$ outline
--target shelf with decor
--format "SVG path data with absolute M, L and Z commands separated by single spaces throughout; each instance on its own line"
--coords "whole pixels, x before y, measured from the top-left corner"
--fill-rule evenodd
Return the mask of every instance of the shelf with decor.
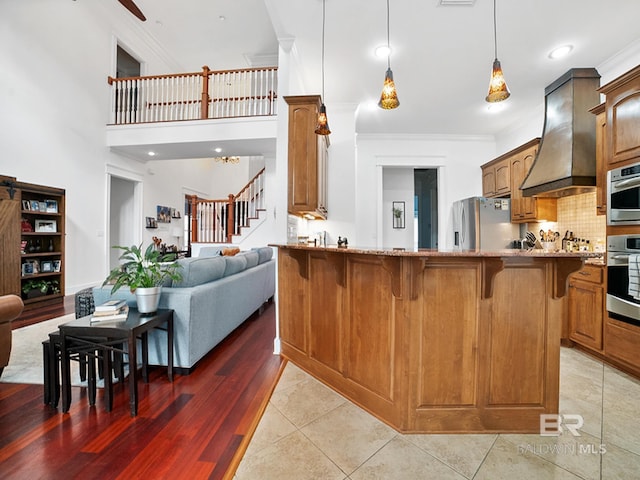
M 16 186 L 20 192 L 21 214 L 20 228 L 21 232 L 20 258 L 21 266 L 21 294 L 26 307 L 63 301 L 64 292 L 65 226 L 65 190 L 53 187 L 17 182 Z

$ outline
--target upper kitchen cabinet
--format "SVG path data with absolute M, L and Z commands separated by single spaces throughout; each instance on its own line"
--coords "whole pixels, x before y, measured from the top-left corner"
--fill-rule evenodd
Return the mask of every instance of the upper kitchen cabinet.
M 610 166 L 633 160 L 637 161 L 640 157 L 640 65 L 611 82 L 601 87 L 598 92 L 606 95 L 605 109 L 606 113 L 606 150 L 609 167 Z
M 504 159 L 501 157 L 482 166 L 482 176 L 483 196 L 488 197 L 504 197 L 509 196 L 511 188 L 510 171 L 510 167 L 508 159 Z
M 540 138 L 536 138 L 506 153 L 482 166 L 483 176 L 483 195 L 490 197 L 511 196 L 511 222 L 516 223 L 523 223 L 533 221 L 557 221 L 557 199 L 551 198 L 523 197 L 520 187 L 525 179 L 535 160 Z M 493 178 L 498 179 L 498 170 L 500 170 L 500 178 L 509 182 L 508 188 L 503 187 L 499 193 L 489 194 L 490 190 L 487 188 L 493 173 Z
M 283 97 L 289 106 L 288 147 L 288 212 L 293 215 L 316 219 L 327 219 L 327 163 L 329 142 L 327 136 L 316 135 L 314 131 L 322 99 L 318 94 L 307 96 L 289 96 Z
M 607 185 L 606 187 L 607 171 L 606 140 L 606 128 L 607 124 L 606 117 L 605 104 L 603 103 L 589 110 L 596 116 L 596 215 L 606 215 L 607 205 Z

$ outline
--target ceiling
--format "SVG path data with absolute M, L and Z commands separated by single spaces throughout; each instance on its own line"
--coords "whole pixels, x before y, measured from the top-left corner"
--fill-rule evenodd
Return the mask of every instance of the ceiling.
M 544 88 L 569 69 L 576 67 L 597 67 L 640 38 L 637 21 L 640 16 L 640 2 L 636 0 L 526 0 L 497 2 L 498 55 L 512 96 L 491 110 L 485 100 L 493 58 L 493 1 L 486 0 L 390 0 L 390 25 L 391 63 L 401 104 L 397 110 L 385 111 L 376 107 L 386 68 L 386 59 L 375 58 L 374 47 L 386 44 L 386 0 L 326 0 L 325 55 L 325 103 L 331 121 L 331 109 L 343 104 L 358 105 L 356 127 L 358 134 L 406 133 L 426 134 L 495 135 L 540 108 L 544 100 Z M 135 0 L 147 19 L 142 25 L 166 50 L 183 71 L 198 71 L 205 64 L 214 69 L 244 68 L 251 65 L 273 65 L 277 59 L 278 39 L 294 40 L 294 53 L 302 71 L 303 93 L 321 93 L 322 0 Z M 550 49 L 563 44 L 573 44 L 571 55 L 559 60 L 548 59 Z M 131 15 L 114 1 L 125 15 Z

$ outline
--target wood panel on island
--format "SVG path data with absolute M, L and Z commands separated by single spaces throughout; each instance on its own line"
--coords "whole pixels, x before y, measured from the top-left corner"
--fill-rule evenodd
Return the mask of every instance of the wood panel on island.
M 476 432 L 540 432 L 539 415 L 557 413 L 559 393 L 559 350 L 568 276 L 582 268 L 584 257 L 595 254 L 543 253 L 521 251 L 497 252 L 382 251 L 354 248 L 344 249 L 298 245 L 273 245 L 278 247 L 279 320 L 282 354 L 291 361 L 399 431 L 451 433 Z

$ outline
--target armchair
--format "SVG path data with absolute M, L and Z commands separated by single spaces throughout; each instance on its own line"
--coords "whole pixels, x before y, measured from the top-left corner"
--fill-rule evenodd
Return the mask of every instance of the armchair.
M 5 366 L 8 364 L 11 350 L 12 338 L 11 325 L 11 321 L 19 316 L 23 309 L 24 305 L 20 297 L 16 295 L 4 295 L 0 297 L 0 377 Z

